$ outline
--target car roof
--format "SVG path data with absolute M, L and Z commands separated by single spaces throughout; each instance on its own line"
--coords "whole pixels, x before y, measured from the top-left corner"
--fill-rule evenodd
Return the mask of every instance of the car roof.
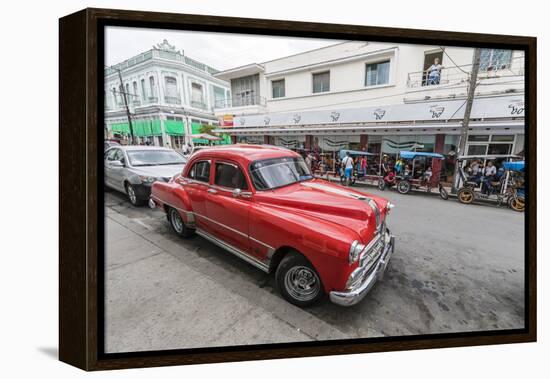
M 173 149 L 159 146 L 151 146 L 143 145 L 145 146 L 139 145 L 120 145 L 122 146 L 117 146 L 115 147 L 120 148 L 127 151 L 140 150 L 155 150 L 159 151 L 160 150 L 169 151 L 173 151 Z
M 237 161 L 244 165 L 258 160 L 283 157 L 297 157 L 301 155 L 286 148 L 270 145 L 235 144 L 230 145 L 219 146 L 202 149 L 193 154 L 191 158 L 193 159 L 197 159 L 209 157 L 216 158 L 223 158 Z

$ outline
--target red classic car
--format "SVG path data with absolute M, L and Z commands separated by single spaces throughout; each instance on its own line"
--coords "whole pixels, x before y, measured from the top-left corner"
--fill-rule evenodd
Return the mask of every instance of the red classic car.
M 360 192 L 312 177 L 301 156 L 287 149 L 271 146 L 247 145 L 229 145 L 225 147 L 208 148 L 194 153 L 181 173 L 167 182 L 154 182 L 149 206 L 163 209 L 173 230 L 180 236 L 187 237 L 195 233 L 218 245 L 267 273 L 274 272 L 278 289 L 286 300 L 298 306 L 309 306 L 328 294 L 331 301 L 337 304 L 347 306 L 355 304 L 361 300 L 384 272 L 394 248 L 394 239 L 386 225 L 386 217 L 393 205 L 385 199 Z

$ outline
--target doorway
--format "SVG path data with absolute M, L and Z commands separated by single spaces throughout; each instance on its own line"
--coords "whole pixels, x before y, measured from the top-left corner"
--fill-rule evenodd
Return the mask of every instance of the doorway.
M 443 63 L 443 52 L 444 51 L 441 50 L 437 51 L 425 52 L 424 55 L 423 76 L 422 74 L 422 86 L 424 86 L 428 85 L 428 76 L 426 71 L 427 71 L 429 67 L 433 64 L 435 59 L 438 58 L 439 60 L 439 64 L 442 65 Z

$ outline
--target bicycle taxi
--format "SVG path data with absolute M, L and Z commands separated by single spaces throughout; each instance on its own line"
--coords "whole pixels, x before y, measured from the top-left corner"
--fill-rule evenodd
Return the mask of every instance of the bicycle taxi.
M 525 162 L 521 157 L 514 155 L 498 155 L 490 156 L 484 155 L 482 156 L 463 156 L 458 158 L 457 162 L 459 169 L 459 182 L 457 196 L 459 201 L 464 204 L 470 204 L 477 200 L 482 200 L 494 202 L 499 206 L 505 203 L 514 210 L 520 212 L 524 211 L 525 207 L 525 191 L 524 187 L 525 177 Z M 472 164 L 489 161 L 500 162 L 501 166 L 494 177 L 490 178 L 486 178 L 479 172 L 472 174 L 471 169 Z
M 442 164 L 439 165 L 440 169 L 435 172 L 431 172 L 433 164 L 428 164 L 428 160 L 433 161 L 435 159 L 443 161 L 446 157 L 441 154 L 437 153 L 406 151 L 399 151 L 398 161 L 400 160 L 404 162 L 392 179 L 389 179 L 389 175 L 378 182 L 379 189 L 383 190 L 394 185 L 399 193 L 404 194 L 409 193 L 412 189 L 423 190 L 430 193 L 434 187 L 434 182 L 433 178 L 437 178 L 437 186 L 441 199 L 448 200 L 448 193 L 442 184 L 441 179 L 441 170 Z

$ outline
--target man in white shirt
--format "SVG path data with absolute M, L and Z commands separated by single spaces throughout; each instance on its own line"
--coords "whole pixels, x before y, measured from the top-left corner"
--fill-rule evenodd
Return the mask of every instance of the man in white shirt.
M 353 158 L 351 158 L 349 151 L 348 151 L 342 161 L 342 167 L 344 170 L 346 181 L 346 185 L 349 185 L 349 181 L 351 180 L 353 169 L 354 162 L 353 164 Z
M 497 171 L 492 161 L 489 161 L 486 166 L 484 170 L 484 185 L 482 189 L 482 193 L 490 194 L 493 189 L 493 187 L 491 183 L 491 181 L 493 181 Z

